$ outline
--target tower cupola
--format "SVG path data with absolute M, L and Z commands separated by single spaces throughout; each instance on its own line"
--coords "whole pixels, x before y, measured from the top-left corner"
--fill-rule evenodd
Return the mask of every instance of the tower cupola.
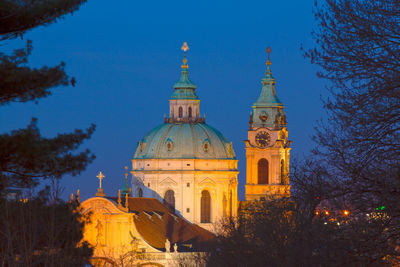
M 280 128 L 286 125 L 286 121 L 285 114 L 283 114 L 283 105 L 277 96 L 275 88 L 275 80 L 272 76 L 270 54 L 271 50 L 269 46 L 267 49 L 268 58 L 266 62 L 267 68 L 265 76 L 261 81 L 262 85 L 262 89 L 260 94 L 257 100 L 252 107 L 253 109 L 251 114 L 250 123 L 250 128 L 255 127 L 261 127 Z
M 199 105 L 200 101 L 195 91 L 196 85 L 190 80 L 189 76 L 186 52 L 190 49 L 185 41 L 181 48 L 184 52 L 183 64 L 181 66 L 181 75 L 179 81 L 175 83 L 174 87 L 174 91 L 169 101 L 170 103 L 170 115 L 168 119 L 166 117 L 165 121 L 170 123 L 174 122 L 204 122 L 204 118 L 202 119 L 200 115 Z

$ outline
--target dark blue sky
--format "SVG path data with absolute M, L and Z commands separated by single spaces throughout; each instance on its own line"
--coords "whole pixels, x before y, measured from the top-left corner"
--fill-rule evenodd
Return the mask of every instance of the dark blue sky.
M 316 121 L 323 113 L 320 96 L 325 93 L 325 82 L 316 77 L 316 68 L 303 58 L 300 46 L 310 47 L 314 45 L 310 34 L 315 24 L 312 10 L 314 0 L 292 1 L 167 1 L 124 1 L 113 4 L 109 1 L 90 0 L 79 11 L 51 26 L 38 28 L 28 33 L 25 38 L 33 40 L 34 49 L 30 61 L 31 66 L 53 65 L 65 60 L 68 73 L 77 79 L 76 87 L 61 87 L 53 90 L 53 95 L 35 104 L 13 104 L 2 108 L 0 119 L 4 130 L 25 127 L 33 116 L 38 118 L 42 134 L 49 137 L 61 132 L 69 132 L 76 128 L 87 128 L 93 121 L 98 127 L 91 140 L 82 146 L 92 150 L 97 158 L 79 177 L 63 177 L 64 197 L 80 188 L 82 199 L 93 196 L 98 185 L 96 176 L 100 169 L 106 176 L 103 183 L 106 194 L 115 195 L 123 180 L 124 166 L 129 166 L 139 140 L 150 130 L 163 122 L 163 115 L 169 111 L 168 100 L 173 90 L 172 86 L 179 78 L 182 55 L 181 46 L 184 40 L 189 43 L 188 61 L 191 80 L 197 85 L 197 93 L 201 100 L 200 113 L 206 113 L 206 122 L 221 131 L 233 144 L 239 163 L 239 198 L 243 200 L 245 176 L 245 156 L 243 140 L 247 138 L 249 113 L 261 90 L 261 80 L 264 76 L 266 55 L 265 48 L 271 46 L 272 71 L 276 81 L 277 94 L 286 107 L 290 140 L 293 140 L 292 157 L 301 158 L 308 152 L 312 145 L 310 138 Z M 20 39 L 3 46 L 3 52 L 23 44 Z

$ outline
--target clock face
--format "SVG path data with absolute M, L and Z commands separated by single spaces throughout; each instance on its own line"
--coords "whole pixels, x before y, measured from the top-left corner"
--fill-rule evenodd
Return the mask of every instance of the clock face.
M 258 146 L 262 147 L 266 147 L 270 142 L 270 135 L 265 131 L 261 131 L 256 135 L 255 140 Z

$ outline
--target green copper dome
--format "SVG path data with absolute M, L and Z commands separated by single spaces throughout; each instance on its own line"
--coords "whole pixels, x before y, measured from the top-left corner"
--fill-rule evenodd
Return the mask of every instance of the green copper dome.
M 227 140 L 219 131 L 204 123 L 165 123 L 153 129 L 140 141 L 134 157 L 134 159 L 207 159 L 235 159 L 235 154 L 232 147 L 232 143 L 227 141 Z

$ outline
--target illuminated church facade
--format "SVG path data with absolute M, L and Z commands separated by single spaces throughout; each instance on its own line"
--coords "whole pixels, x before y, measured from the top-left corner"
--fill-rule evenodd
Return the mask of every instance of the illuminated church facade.
M 237 177 L 238 173 L 236 157 L 231 143 L 216 129 L 206 123 L 205 118 L 200 116 L 200 101 L 195 91 L 196 86 L 189 78 L 186 54 L 183 61 L 180 80 L 174 85 L 174 90 L 169 101 L 169 117 L 164 118 L 164 123 L 151 130 L 139 143 L 132 161 L 132 180 L 133 196 L 140 197 L 155 197 L 176 211 L 189 221 L 198 224 L 210 230 L 214 224 L 227 216 L 236 216 L 238 207 L 237 190 Z M 185 44 L 182 48 L 186 52 L 187 47 Z
M 226 139 L 221 132 L 206 123 L 205 118 L 200 116 L 200 100 L 196 93 L 196 85 L 190 80 L 186 55 L 188 47 L 185 42 L 182 48 L 184 55 L 180 78 L 175 85 L 169 101 L 169 116 L 164 118 L 164 122 L 147 133 L 139 142 L 131 162 L 131 182 L 126 172 L 126 183 L 118 197 L 107 197 L 100 188 L 95 197 L 82 202 L 83 213 L 91 212 L 95 218 L 85 229 L 84 238 L 95 246 L 95 256 L 101 257 L 119 250 L 118 255 L 132 249 L 132 242 L 145 253 L 163 253 L 172 251 L 186 253 L 204 250 L 215 237 L 211 232 L 215 229 L 215 225 L 226 218 L 237 215 L 239 206 L 237 193 L 238 183 L 238 162 L 231 142 Z M 260 200 L 265 198 L 284 197 L 290 196 L 289 172 L 290 144 L 284 107 L 278 98 L 275 89 L 275 84 L 270 67 L 271 63 L 269 59 L 270 50 L 267 49 L 268 56 L 266 76 L 262 80 L 262 89 L 259 97 L 252 107 L 247 138 L 245 142 L 246 158 L 246 173 L 245 196 L 246 201 Z M 159 266 L 169 266 L 167 257 L 162 257 Z

